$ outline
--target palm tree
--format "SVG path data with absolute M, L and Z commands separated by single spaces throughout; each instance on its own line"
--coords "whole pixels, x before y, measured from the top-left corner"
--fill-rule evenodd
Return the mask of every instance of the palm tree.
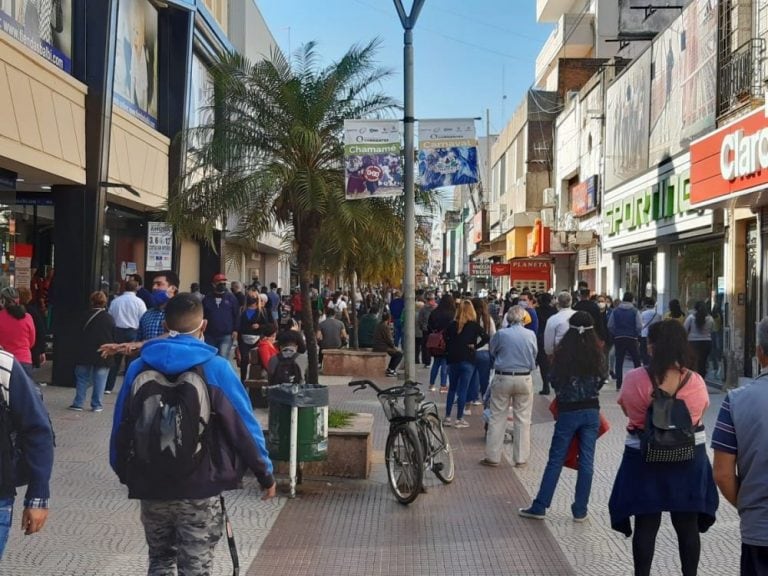
M 211 69 L 214 89 L 210 124 L 190 130 L 186 139 L 195 145 L 189 151 L 189 169 L 169 203 L 168 217 L 180 234 L 212 241 L 213 233 L 234 214 L 239 222 L 231 235 L 240 242 L 256 242 L 261 235 L 277 226 L 294 241 L 303 300 L 302 325 L 308 347 L 308 382 L 318 382 L 316 341 L 309 287 L 323 246 L 317 241 L 329 226 L 335 229 L 336 235 L 353 244 L 369 232 L 391 203 L 368 199 L 344 201 L 343 120 L 385 115 L 397 108 L 394 100 L 373 90 L 390 72 L 376 65 L 375 56 L 379 43 L 376 39 L 365 45 L 352 47 L 339 61 L 321 69 L 315 43 L 306 44 L 296 55 L 293 67 L 280 52 L 274 52 L 269 59 L 253 63 L 238 55 L 227 55 Z

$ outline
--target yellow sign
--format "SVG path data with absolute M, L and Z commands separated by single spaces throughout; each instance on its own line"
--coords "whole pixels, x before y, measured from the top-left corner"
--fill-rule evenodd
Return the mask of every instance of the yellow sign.
M 532 231 L 533 227 L 519 227 L 508 231 L 506 235 L 506 259 L 509 260 L 516 258 L 528 257 L 528 234 Z

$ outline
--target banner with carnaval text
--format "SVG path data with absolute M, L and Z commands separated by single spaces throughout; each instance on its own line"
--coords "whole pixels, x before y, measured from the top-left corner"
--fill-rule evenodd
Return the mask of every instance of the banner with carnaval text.
M 364 198 L 397 196 L 403 194 L 403 165 L 400 122 L 395 120 L 344 120 L 345 171 L 345 197 L 351 200 Z
M 474 119 L 450 119 L 446 120 L 419 120 L 418 184 L 424 189 L 432 189 L 440 187 L 477 183 L 479 179 L 477 147 Z

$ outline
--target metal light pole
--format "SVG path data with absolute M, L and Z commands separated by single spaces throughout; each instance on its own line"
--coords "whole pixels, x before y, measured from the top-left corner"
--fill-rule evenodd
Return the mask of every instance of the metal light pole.
M 406 14 L 401 0 L 393 0 L 404 30 L 404 131 L 405 153 L 404 164 L 405 204 L 405 268 L 403 289 L 405 301 L 403 332 L 405 368 L 405 380 L 416 380 L 415 349 L 415 205 L 414 178 L 414 126 L 413 63 L 413 30 L 425 0 L 414 0 L 410 14 Z

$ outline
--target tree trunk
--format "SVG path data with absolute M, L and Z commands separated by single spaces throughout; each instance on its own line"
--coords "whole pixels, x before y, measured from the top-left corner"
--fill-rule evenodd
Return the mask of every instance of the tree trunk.
M 301 316 L 302 322 L 302 330 L 305 337 L 307 348 L 307 372 L 305 376 L 305 382 L 313 384 L 319 383 L 318 352 L 317 348 L 316 329 L 313 319 L 313 303 L 310 298 L 311 284 L 310 262 L 311 244 L 307 246 L 299 242 L 297 253 L 298 269 L 302 299 L 303 303 Z

